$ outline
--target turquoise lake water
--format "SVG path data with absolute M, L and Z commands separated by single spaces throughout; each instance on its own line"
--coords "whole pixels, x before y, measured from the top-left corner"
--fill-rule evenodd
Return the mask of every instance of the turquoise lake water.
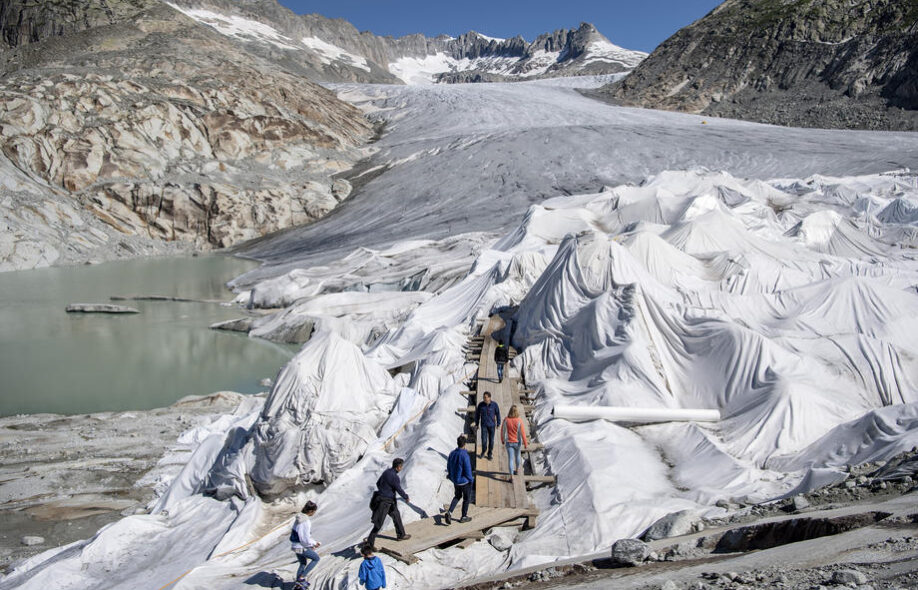
M 67 314 L 64 308 L 71 303 L 108 303 L 111 296 L 157 295 L 212 300 L 229 300 L 233 296 L 224 283 L 255 266 L 252 262 L 221 256 L 196 257 L 139 259 L 95 265 L 0 273 L 0 415 L 45 412 L 70 414 L 163 407 L 187 395 L 198 395 L 226 389 L 250 394 L 266 389 L 258 384 L 264 377 L 274 378 L 278 370 L 292 357 L 295 349 L 233 333 L 209 330 L 212 323 L 242 316 L 239 309 L 213 303 L 142 301 L 113 302 L 140 309 L 139 315 Z

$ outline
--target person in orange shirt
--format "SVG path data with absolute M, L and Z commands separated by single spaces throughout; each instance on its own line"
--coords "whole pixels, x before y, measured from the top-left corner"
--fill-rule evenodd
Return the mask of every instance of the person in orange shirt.
M 510 409 L 507 417 L 503 422 L 501 429 L 501 442 L 505 444 L 508 455 L 510 475 L 522 471 L 521 442 L 524 449 L 528 445 L 528 441 L 522 420 L 519 416 L 519 410 L 517 405 L 513 405 Z

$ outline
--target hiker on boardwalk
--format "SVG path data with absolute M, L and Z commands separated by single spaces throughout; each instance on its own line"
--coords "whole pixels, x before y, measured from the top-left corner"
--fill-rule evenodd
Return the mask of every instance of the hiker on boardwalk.
M 504 366 L 509 360 L 509 349 L 501 342 L 496 346 L 494 353 L 494 359 L 497 365 L 498 382 L 502 382 L 504 370 Z
M 313 501 L 308 501 L 297 516 L 290 535 L 291 548 L 296 555 L 299 565 L 296 576 L 296 581 L 293 587 L 294 590 L 306 590 L 310 585 L 306 578 L 310 571 L 315 568 L 320 558 L 315 550 L 322 544 L 311 537 L 311 517 L 317 512 L 317 506 Z
M 476 408 L 475 419 L 475 429 L 481 429 L 481 445 L 480 458 L 487 456 L 488 461 L 492 459 L 493 448 L 495 435 L 495 429 L 500 426 L 501 420 L 499 407 L 497 403 L 492 401 L 490 392 L 486 391 L 483 394 L 483 401 L 479 402 Z
M 454 496 L 448 509 L 445 513 L 443 518 L 446 525 L 450 525 L 452 520 L 452 513 L 460 499 L 462 500 L 462 507 L 460 523 L 470 522 L 471 518 L 467 515 L 474 478 L 473 477 L 470 457 L 465 448 L 467 441 L 465 435 L 460 435 L 457 440 L 457 448 L 450 453 L 447 460 L 447 467 L 448 479 L 454 484 Z
M 511 475 L 518 472 L 522 472 L 521 442 L 524 448 L 529 445 L 522 420 L 519 416 L 519 410 L 517 405 L 513 405 L 510 409 L 507 417 L 504 421 L 501 430 L 501 442 L 505 444 L 508 453 L 509 469 Z
M 367 590 L 376 590 L 386 587 L 386 583 L 385 570 L 382 561 L 374 553 L 372 545 L 366 544 L 361 549 L 361 553 L 364 558 L 360 566 L 358 574 L 359 583 L 364 585 Z
M 403 469 L 404 460 L 398 457 L 392 461 L 392 467 L 384 471 L 377 481 L 377 489 L 371 502 L 371 507 L 375 506 L 373 510 L 372 521 L 373 527 L 367 539 L 367 543 L 370 547 L 374 547 L 375 540 L 385 521 L 387 515 L 392 517 L 398 541 L 410 539 L 410 535 L 406 534 L 397 505 L 396 493 L 402 497 L 406 502 L 410 502 L 409 497 L 402 487 L 400 481 L 399 472 Z

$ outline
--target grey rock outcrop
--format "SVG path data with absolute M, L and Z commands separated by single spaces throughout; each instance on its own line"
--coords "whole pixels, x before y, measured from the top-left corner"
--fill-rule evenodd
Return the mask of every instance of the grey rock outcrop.
M 236 43 L 157 1 L 148 6 L 138 0 L 112 0 L 81 3 L 60 1 L 52 5 L 82 6 L 85 14 L 67 17 L 91 25 L 98 6 L 113 8 L 115 16 L 140 8 L 127 20 L 61 36 L 55 35 L 5 52 L 0 71 L 0 172 L 0 224 L 5 230 L 0 241 L 0 271 L 164 251 L 163 243 L 180 243 L 196 249 L 223 247 L 322 217 L 349 194 L 349 187 L 332 176 L 349 168 L 361 155 L 359 148 L 372 134 L 371 126 L 356 109 L 338 100 L 331 92 L 250 53 Z M 29 39 L 32 31 L 61 31 L 63 26 L 51 17 L 51 24 L 17 29 L 13 22 L 0 23 L 8 39 Z M 33 3 L 15 1 L 4 3 L 4 15 L 13 15 L 15 5 L 26 11 Z
M 676 110 L 796 126 L 871 129 L 918 130 L 918 8 L 915 3 L 896 0 L 804 0 L 793 2 L 778 0 L 727 0 L 705 17 L 684 28 L 664 42 L 626 78 L 598 91 L 595 95 L 630 105 Z

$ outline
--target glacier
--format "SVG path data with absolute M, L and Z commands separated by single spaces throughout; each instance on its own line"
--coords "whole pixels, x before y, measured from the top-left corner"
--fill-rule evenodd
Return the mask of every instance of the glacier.
M 313 526 L 323 557 L 312 577 L 315 588 L 357 588 L 353 548 L 369 530 L 368 496 L 378 475 L 394 456 L 406 457 L 403 481 L 413 501 L 401 509 L 406 522 L 438 512 L 453 492 L 444 475 L 444 460 L 464 422 L 455 412 L 474 367 L 461 349 L 476 322 L 501 309 L 511 321 L 513 344 L 522 351 L 509 370 L 538 392 L 534 420 L 546 452 L 542 469 L 557 476 L 557 488 L 532 493 L 541 512 L 537 528 L 520 533 L 511 549 L 500 552 L 484 541 L 465 549 L 427 550 L 411 567 L 383 557 L 393 586 L 418 588 L 450 586 L 483 575 L 593 553 L 677 510 L 722 516 L 718 501 L 761 503 L 841 478 L 846 463 L 882 459 L 918 445 L 918 263 L 914 249 L 918 138 L 908 134 L 801 130 L 609 106 L 589 100 L 564 83 L 532 83 L 410 88 L 344 85 L 335 89 L 388 126 L 364 172 L 372 177 L 342 206 L 318 223 L 260 241 L 245 252 L 266 264 L 235 281 L 239 303 L 275 310 L 272 331 L 308 320 L 316 325 L 311 338 L 281 373 L 267 399 L 186 436 L 202 442 L 147 515 L 130 516 L 101 530 L 94 538 L 35 556 L 0 579 L 0 588 L 116 588 L 128 583 L 179 588 L 232 588 L 242 580 L 292 579 L 295 563 L 286 541 L 291 516 L 306 497 L 320 504 Z M 552 418 L 551 407 L 557 404 L 719 408 L 725 419 L 715 424 L 622 425 L 598 420 L 580 424 Z

